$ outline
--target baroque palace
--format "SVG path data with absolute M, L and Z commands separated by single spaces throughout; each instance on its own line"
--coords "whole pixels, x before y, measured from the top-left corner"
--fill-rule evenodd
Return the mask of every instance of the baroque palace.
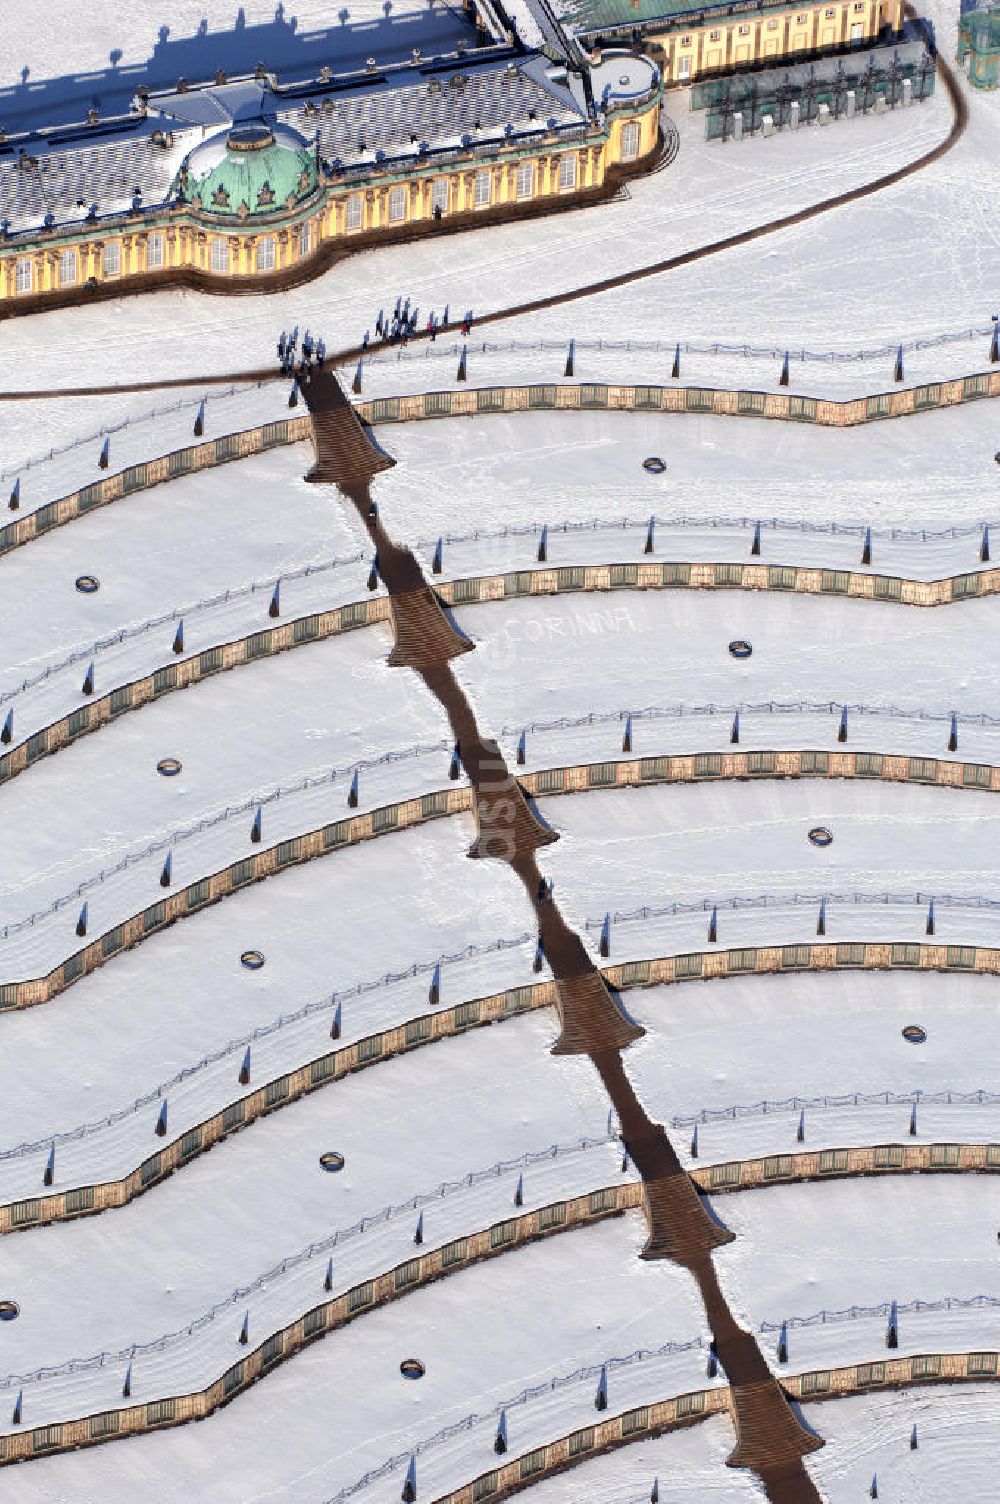
M 89 100 L 59 106 L 68 119 L 46 119 L 44 102 L 26 88 L 0 91 L 0 205 L 0 299 L 35 299 L 113 280 L 170 281 L 193 271 L 206 280 L 264 279 L 328 264 L 330 249 L 538 210 L 564 197 L 582 201 L 614 191 L 619 179 L 653 161 L 659 146 L 660 74 L 647 57 L 617 51 L 595 65 L 541 0 L 531 0 L 533 44 L 523 40 L 496 0 L 476 0 L 474 11 L 435 10 L 355 27 L 344 25 L 300 42 L 279 13 L 256 42 L 279 39 L 290 67 L 280 78 L 264 61 L 238 75 L 219 67 L 207 81 L 176 77 L 158 86 L 176 48 L 165 36 L 144 69 L 98 75 Z M 177 57 L 204 65 L 209 39 L 204 31 Z M 248 56 L 248 37 L 239 30 L 228 34 L 233 54 Z
M 691 0 L 565 0 L 561 18 L 546 0 L 519 0 L 516 20 L 495 0 L 464 0 L 464 10 L 443 6 L 350 26 L 344 10 L 338 27 L 300 35 L 279 2 L 273 23 L 250 27 L 240 18 L 232 31 L 172 40 L 166 27 L 145 64 L 0 90 L 0 306 L 11 310 L 72 299 L 112 281 L 119 286 L 180 282 L 235 288 L 303 280 L 354 247 L 601 199 L 656 162 L 661 150 L 660 105 L 664 88 L 704 76 L 887 42 L 902 28 L 902 0 L 847 0 L 805 5 L 758 0 L 692 5 Z

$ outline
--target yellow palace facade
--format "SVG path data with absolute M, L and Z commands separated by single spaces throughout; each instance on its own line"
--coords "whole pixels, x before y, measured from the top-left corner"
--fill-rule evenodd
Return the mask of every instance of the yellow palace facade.
M 746 3 L 722 6 L 702 6 L 697 9 L 672 8 L 662 0 L 597 0 L 586 8 L 586 20 L 581 35 L 598 46 L 603 39 L 617 43 L 640 32 L 642 45 L 659 65 L 666 85 L 685 84 L 704 76 L 757 66 L 765 66 L 872 44 L 881 37 L 899 32 L 903 25 L 903 0 L 841 0 L 817 4 L 784 4 Z

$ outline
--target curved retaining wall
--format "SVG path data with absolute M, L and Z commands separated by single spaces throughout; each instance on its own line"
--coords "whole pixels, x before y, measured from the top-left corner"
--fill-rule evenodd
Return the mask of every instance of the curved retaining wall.
M 1000 369 L 842 402 L 778 393 L 680 386 L 626 386 L 588 383 L 489 387 L 367 399 L 355 404 L 360 419 L 371 424 L 415 421 L 428 418 L 538 411 L 608 410 L 749 416 L 842 427 L 940 409 L 1000 395 Z M 98 507 L 187 473 L 313 436 L 311 417 L 303 415 L 207 440 L 104 477 L 0 528 L 0 555 Z
M 715 1388 L 687 1393 L 605 1419 L 510 1460 L 436 1499 L 433 1504 L 481 1504 L 487 1500 L 503 1498 L 600 1454 L 637 1440 L 647 1439 L 721 1413 L 733 1413 L 729 1387 Z M 999 1355 L 995 1352 L 953 1354 L 926 1354 L 781 1378 L 782 1388 L 795 1399 L 811 1400 L 830 1399 L 870 1392 L 873 1387 L 900 1388 L 918 1384 L 996 1380 Z M 883 1375 L 872 1379 L 873 1370 Z
M 643 589 L 755 590 L 845 597 L 930 607 L 1000 592 L 1000 568 L 981 569 L 928 582 L 876 573 L 774 564 L 727 562 L 708 563 L 638 562 L 535 568 L 503 574 L 436 583 L 434 589 L 447 606 L 456 606 L 526 596 L 565 593 Z
M 328 824 L 255 853 L 170 894 L 111 928 L 40 978 L 0 984 L 0 1011 L 24 1008 L 49 1001 L 81 977 L 155 933 L 245 887 L 290 867 L 393 831 L 474 809 L 473 789 L 465 786 L 432 792 Z M 793 752 L 765 751 L 693 754 L 617 760 L 545 770 L 521 775 L 517 781 L 530 797 L 676 782 L 785 777 L 867 778 L 989 791 L 1000 791 L 1000 767 L 868 752 L 824 752 L 807 749 Z M 707 976 L 717 955 L 712 952 L 705 957 Z M 991 955 L 995 952 L 977 948 L 975 954 Z M 951 952 L 974 948 L 948 947 Z M 994 970 L 993 965 L 970 968 Z
M 123 1206 L 171 1175 L 174 1171 L 254 1121 L 350 1073 L 430 1043 L 557 1003 L 555 981 L 548 980 L 477 998 L 410 1019 L 337 1048 L 261 1084 L 153 1153 L 122 1179 L 76 1187 L 0 1205 L 0 1235 Z M 839 943 L 692 952 L 602 967 L 603 979 L 618 991 L 690 980 L 805 970 L 882 969 L 1000 972 L 1000 950 L 929 945 Z M 882 1173 L 1000 1171 L 1000 1144 L 909 1144 L 809 1150 L 691 1168 L 691 1177 L 702 1190 L 716 1193 L 779 1183 Z M 150 1126 L 157 1115 L 150 1105 Z
M 757 417 L 840 427 L 910 415 L 1000 395 L 1000 370 L 975 373 L 947 381 L 894 390 L 846 401 L 756 391 L 682 386 L 640 386 L 597 383 L 496 386 L 365 399 L 357 404 L 358 415 L 367 423 L 404 422 L 429 418 L 552 410 L 602 410 L 708 414 Z
M 935 606 L 1000 593 L 1000 569 L 987 569 L 927 582 L 882 575 L 778 565 L 667 562 L 610 564 L 522 570 L 501 575 L 471 577 L 438 584 L 435 592 L 447 607 L 532 596 L 627 589 L 739 589 L 835 596 L 919 606 Z M 389 597 L 379 596 L 346 604 L 331 611 L 313 613 L 226 643 L 206 648 L 196 656 L 160 667 L 151 674 L 124 684 L 44 727 L 0 758 L 0 785 L 35 762 L 131 709 L 218 672 L 348 630 L 392 619 Z
M 0 1466 L 205 1418 L 310 1342 L 340 1328 L 358 1316 L 451 1273 L 530 1242 L 610 1217 L 642 1203 L 642 1185 L 632 1183 L 607 1187 L 524 1214 L 517 1215 L 423 1253 L 316 1306 L 294 1322 L 272 1334 L 205 1389 L 141 1404 L 130 1404 L 98 1414 L 32 1429 L 30 1425 L 30 1387 L 24 1398 L 25 1430 L 0 1437 Z
M 185 688 L 220 672 L 315 641 L 392 618 L 389 597 L 378 596 L 292 620 L 226 643 L 212 646 L 191 657 L 172 662 L 139 679 L 130 681 L 83 705 L 41 729 L 0 758 L 0 785 L 33 763 L 96 730 L 130 710 L 137 709 L 174 690 Z
M 191 445 L 102 477 L 83 487 L 51 502 L 0 528 L 0 556 L 63 524 L 119 499 L 189 473 L 255 454 L 276 446 L 312 438 L 311 418 L 306 415 L 261 425 Z

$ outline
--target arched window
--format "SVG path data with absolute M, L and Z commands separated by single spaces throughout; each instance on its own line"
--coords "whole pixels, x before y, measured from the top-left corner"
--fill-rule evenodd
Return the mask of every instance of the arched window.
M 213 273 L 228 273 L 230 264 L 229 245 L 225 238 L 217 236 L 212 238 L 210 248 L 210 268 Z
M 640 135 L 638 123 L 634 122 L 627 122 L 622 126 L 621 137 L 621 161 L 635 160 L 638 156 Z
M 442 214 L 448 211 L 450 200 L 450 186 L 448 178 L 438 178 L 433 181 L 431 196 L 431 205 L 432 213 L 439 210 Z
M 164 236 L 160 233 L 154 233 L 149 235 L 147 246 L 146 266 L 150 270 L 162 268 L 164 264 Z
M 489 206 L 492 200 L 492 173 L 487 169 L 476 172 L 475 180 L 474 203 L 477 209 Z
M 60 286 L 74 285 L 78 279 L 78 258 L 76 248 L 60 251 L 58 267 L 58 280 Z
M 362 229 L 364 224 L 364 200 L 362 194 L 358 193 L 350 196 L 347 201 L 345 222 L 347 231 L 356 231 Z
M 102 258 L 102 268 L 104 277 L 111 277 L 120 274 L 121 268 L 121 244 L 117 241 L 109 241 L 104 244 Z
M 31 293 L 33 289 L 33 263 L 30 258 L 19 258 L 16 264 L 15 288 L 16 294 L 24 294 Z
M 534 189 L 534 164 L 530 162 L 524 162 L 517 167 L 515 192 L 518 199 L 527 199 L 532 196 Z
M 276 259 L 276 248 L 274 236 L 265 236 L 258 240 L 256 250 L 256 268 L 258 272 L 267 272 L 275 269 Z

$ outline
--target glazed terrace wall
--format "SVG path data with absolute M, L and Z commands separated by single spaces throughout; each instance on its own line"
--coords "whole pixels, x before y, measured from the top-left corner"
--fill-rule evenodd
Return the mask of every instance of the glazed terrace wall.
M 849 426 L 931 410 L 1000 395 L 1000 369 L 841 402 L 780 393 L 678 386 L 626 386 L 595 383 L 485 387 L 363 400 L 356 406 L 360 417 L 370 423 L 541 410 L 613 410 L 751 416 L 835 426 Z
M 0 528 L 0 555 L 90 511 L 134 493 L 193 472 L 258 453 L 276 446 L 312 438 L 311 418 L 305 415 L 261 425 L 191 445 L 105 476 Z
M 285 868 L 323 856 L 342 847 L 448 815 L 474 811 L 473 788 L 466 786 L 436 791 L 337 821 L 260 851 L 176 891 L 108 930 L 42 977 L 0 984 L 0 1012 L 45 1003 L 86 974 L 165 927 Z M 876 753 L 806 751 L 709 753 L 608 761 L 523 774 L 518 781 L 530 797 L 663 783 L 758 777 L 818 777 L 873 778 L 988 791 L 1000 791 L 1000 767 Z M 803 962 L 819 970 L 835 965 L 883 966 L 908 964 L 936 969 L 997 970 L 996 963 L 924 960 L 915 953 L 945 951 L 942 947 L 913 947 L 915 958 L 911 963 L 896 959 L 846 960 L 850 946 L 840 946 L 836 960 Z M 975 947 L 948 947 L 951 952 L 995 958 L 1000 952 Z M 705 957 L 705 976 L 715 975 L 711 964 L 726 952 Z M 767 970 L 784 969 L 784 962 L 744 968 Z M 874 954 L 908 947 L 867 947 Z M 814 947 L 818 957 L 831 947 Z
M 434 584 L 436 591 L 447 605 L 463 605 L 527 595 L 631 589 L 733 589 L 831 595 L 928 607 L 1000 592 L 1000 568 L 979 570 L 930 582 L 872 573 L 759 563 L 693 563 L 673 562 L 637 562 L 527 569 L 494 576 L 475 577 Z
M 714 1387 L 643 1406 L 586 1427 L 511 1460 L 435 1500 L 433 1504 L 481 1504 L 488 1500 L 506 1497 L 588 1459 L 634 1441 L 643 1440 L 721 1413 L 732 1413 L 729 1387 Z M 874 1387 L 900 1388 L 922 1383 L 980 1381 L 997 1378 L 998 1354 L 994 1352 L 928 1354 L 808 1373 L 781 1379 L 782 1387 L 794 1397 L 806 1400 L 832 1399 L 870 1391 Z
M 520 1214 L 421 1254 L 312 1308 L 300 1318 L 270 1336 L 204 1390 L 133 1405 L 0 1437 L 0 1466 L 205 1418 L 243 1391 L 272 1368 L 318 1338 L 343 1326 L 358 1316 L 444 1276 L 527 1243 L 589 1223 L 601 1221 L 642 1203 L 641 1183 L 604 1188 L 524 1214 Z M 30 1421 L 30 1389 L 24 1402 L 24 1412 Z
M 836 426 L 850 426 L 1000 395 L 999 370 L 939 383 L 885 393 L 844 403 L 782 394 L 681 387 L 613 386 L 594 384 L 480 388 L 363 400 L 355 406 L 360 418 L 371 424 L 439 417 L 468 416 L 549 409 L 687 412 L 755 416 Z M 0 555 L 99 506 L 195 470 L 312 437 L 311 418 L 304 416 L 259 426 L 188 447 L 102 478 L 0 528 Z M 866 590 L 852 587 L 850 593 L 865 594 Z
M 545 981 L 466 1001 L 436 1013 L 422 1015 L 330 1051 L 281 1076 L 265 1082 L 151 1155 L 123 1178 L 0 1205 L 0 1235 L 123 1206 L 249 1123 L 353 1072 L 430 1043 L 557 1003 L 555 981 Z M 899 944 L 823 944 L 714 951 L 655 958 L 604 967 L 602 977 L 617 990 L 755 973 L 852 968 L 1000 972 L 1000 952 L 978 948 Z M 692 1178 L 702 1190 L 718 1192 L 774 1183 L 884 1173 L 1000 1171 L 1000 1144 L 917 1144 L 795 1152 L 692 1169 Z

